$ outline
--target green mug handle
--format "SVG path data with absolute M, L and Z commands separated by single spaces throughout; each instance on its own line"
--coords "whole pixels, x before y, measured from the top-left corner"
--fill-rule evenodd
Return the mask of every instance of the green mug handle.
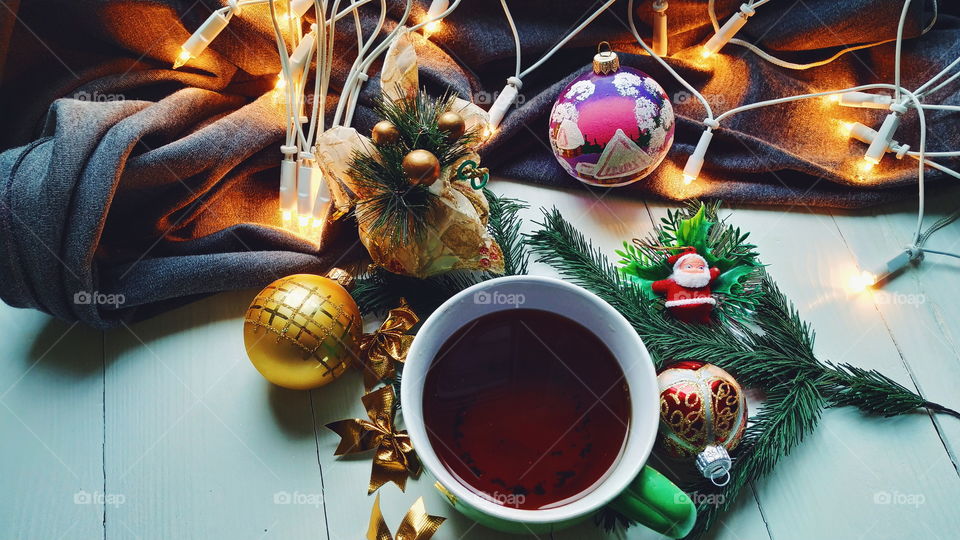
M 611 502 L 612 507 L 629 518 L 659 533 L 672 538 L 680 538 L 689 534 L 695 523 L 697 515 L 696 507 L 689 496 L 658 471 L 648 466 L 644 466 L 640 473 L 631 483 L 626 490 Z

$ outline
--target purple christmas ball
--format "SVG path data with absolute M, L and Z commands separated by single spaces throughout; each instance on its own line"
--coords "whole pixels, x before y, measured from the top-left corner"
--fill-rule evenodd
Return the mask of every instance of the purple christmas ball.
M 588 184 L 609 187 L 625 185 L 643 178 L 659 165 L 671 147 L 674 136 L 674 114 L 672 106 L 662 87 L 644 72 L 628 67 L 621 67 L 617 71 L 607 74 L 598 74 L 591 71 L 575 79 L 561 92 L 552 109 L 549 124 L 549 137 L 551 146 L 558 161 L 569 174 Z

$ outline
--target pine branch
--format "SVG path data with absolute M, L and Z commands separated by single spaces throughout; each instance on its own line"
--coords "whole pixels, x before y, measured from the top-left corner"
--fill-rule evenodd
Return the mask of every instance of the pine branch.
M 921 406 L 960 417 L 955 411 L 927 401 L 881 374 L 844 365 L 833 368 L 818 361 L 814 353 L 814 333 L 768 274 L 762 270 L 758 284 L 759 293 L 752 319 L 758 324 L 753 328 L 729 323 L 715 326 L 681 325 L 671 320 L 632 283 L 623 279 L 613 264 L 554 209 L 544 213 L 541 229 L 530 236 L 528 242 L 539 261 L 552 265 L 565 277 L 589 289 L 612 305 L 626 317 L 644 340 L 659 367 L 660 359 L 683 358 L 704 358 L 735 374 L 741 384 L 763 388 L 767 391 L 767 399 L 762 410 L 754 416 L 734 457 L 730 483 L 718 492 L 724 496 L 708 500 L 719 504 L 702 504 L 695 533 L 699 535 L 707 531 L 720 515 L 731 506 L 746 485 L 770 472 L 781 458 L 789 454 L 815 427 L 825 406 L 858 405 L 865 411 L 889 415 L 906 413 Z M 602 511 L 595 519 L 600 526 L 629 525 L 629 519 L 612 511 Z M 655 235 L 668 239 L 676 231 L 677 215 L 671 214 Z M 704 480 L 693 486 L 701 491 L 716 492 L 716 488 Z
M 826 370 L 820 381 L 821 385 L 828 389 L 828 406 L 833 407 L 849 405 L 854 406 L 867 413 L 888 417 L 907 413 L 920 408 L 927 408 L 935 412 L 945 413 L 960 418 L 960 414 L 953 410 L 928 401 L 902 385 L 875 370 L 864 369 L 845 363 L 840 364 L 829 364 L 832 369 Z
M 529 256 L 524 237 L 520 232 L 522 221 L 518 214 L 522 210 L 528 208 L 528 205 L 518 200 L 498 196 L 490 190 L 485 188 L 483 192 L 489 204 L 490 210 L 488 225 L 488 231 L 501 248 L 504 259 L 505 275 L 521 275 L 527 273 Z

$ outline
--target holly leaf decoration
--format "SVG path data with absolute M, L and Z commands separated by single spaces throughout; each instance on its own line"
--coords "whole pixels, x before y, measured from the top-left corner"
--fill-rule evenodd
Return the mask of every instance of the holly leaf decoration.
M 745 265 L 734 266 L 734 267 L 727 271 L 720 274 L 711 288 L 712 292 L 716 294 L 723 294 L 728 295 L 736 293 L 732 288 L 741 283 L 741 279 L 751 275 L 758 267 Z
M 690 246 L 696 248 L 697 252 L 705 257 L 712 267 L 714 262 L 711 259 L 711 251 L 708 242 L 710 228 L 716 223 L 708 220 L 705 216 L 706 206 L 701 203 L 699 209 L 691 218 L 680 220 L 676 231 L 676 242 L 675 246 L 680 247 Z

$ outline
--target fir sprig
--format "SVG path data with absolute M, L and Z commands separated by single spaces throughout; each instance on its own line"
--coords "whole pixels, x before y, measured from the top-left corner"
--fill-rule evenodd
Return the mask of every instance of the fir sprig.
M 761 269 L 752 327 L 733 324 L 713 325 L 682 325 L 674 321 L 641 292 L 638 284 L 621 277 L 616 268 L 575 228 L 555 210 L 545 210 L 541 228 L 527 241 L 539 261 L 551 264 L 565 277 L 589 289 L 612 305 L 626 317 L 644 340 L 659 367 L 662 360 L 689 358 L 708 358 L 710 362 L 732 372 L 742 384 L 765 389 L 767 396 L 763 409 L 754 416 L 739 447 L 734 451 L 730 482 L 721 490 L 702 480 L 687 489 L 723 494 L 722 497 L 705 497 L 700 505 L 695 535 L 705 533 L 749 483 L 769 473 L 780 459 L 790 453 L 815 427 L 825 406 L 854 405 L 869 413 L 888 415 L 902 414 L 920 407 L 959 416 L 956 412 L 928 401 L 880 373 L 844 365 L 834 366 L 819 361 L 814 354 L 814 333 L 768 274 Z M 630 523 L 626 517 L 608 509 L 597 516 L 597 523 L 606 526 Z M 669 238 L 676 230 L 657 231 L 661 238 Z M 669 229 L 674 221 L 669 218 L 666 223 Z
M 490 210 L 488 225 L 488 230 L 503 252 L 505 270 L 503 275 L 519 275 L 527 273 L 529 255 L 527 251 L 524 237 L 520 232 L 522 221 L 518 214 L 522 210 L 528 208 L 528 205 L 518 200 L 504 197 L 499 197 L 489 190 L 485 188 L 483 192 L 489 204 Z

